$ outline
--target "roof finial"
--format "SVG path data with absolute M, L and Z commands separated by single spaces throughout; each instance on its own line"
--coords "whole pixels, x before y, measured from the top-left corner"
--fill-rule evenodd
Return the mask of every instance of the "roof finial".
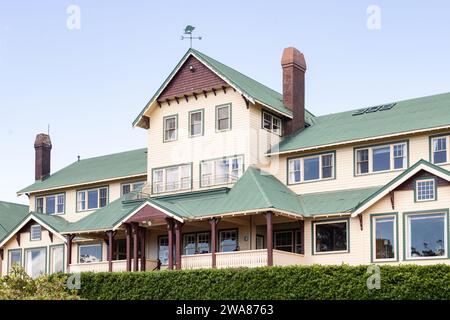
M 191 25 L 187 25 L 184 30 L 184 34 L 181 36 L 181 40 L 189 39 L 190 41 L 190 48 L 192 48 L 192 40 L 194 39 L 198 40 L 202 40 L 202 36 L 194 37 L 193 34 L 192 34 L 195 28 L 195 27 Z

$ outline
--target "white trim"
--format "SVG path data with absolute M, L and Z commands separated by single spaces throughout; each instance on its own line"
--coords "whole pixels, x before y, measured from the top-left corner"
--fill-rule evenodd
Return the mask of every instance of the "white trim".
M 30 226 L 30 242 L 33 241 L 38 241 L 42 240 L 42 228 L 40 224 L 34 224 Z M 33 239 L 33 228 L 37 228 L 35 227 L 39 227 L 39 238 L 35 239 Z
M 352 213 L 351 217 L 355 217 L 359 214 L 363 212 L 390 192 L 397 188 L 399 185 L 416 174 L 418 171 L 423 170 L 427 171 L 447 181 L 450 181 L 450 177 L 443 173 L 439 171 L 424 164 L 420 164 L 420 165 L 400 179 L 388 188 L 387 188 L 382 192 L 362 206 Z
M 437 188 L 436 181 L 434 178 L 426 178 L 422 179 L 419 179 L 415 181 L 415 185 L 414 187 L 416 195 L 415 196 L 416 202 L 420 202 L 435 201 L 436 199 Z M 424 183 L 426 182 L 432 182 L 433 192 L 433 198 L 427 199 L 419 199 L 419 183 Z
M 351 252 L 349 251 L 350 239 L 349 235 L 350 225 L 350 221 L 347 219 L 339 219 L 341 220 L 323 221 L 318 221 L 313 223 L 313 239 L 312 243 L 313 255 L 323 255 L 332 254 L 347 253 Z M 345 223 L 346 225 L 346 249 L 344 250 L 328 251 L 321 251 L 317 252 L 316 249 L 316 226 L 318 225 L 329 224 L 333 224 L 336 223 Z
M 2 247 L 16 234 L 32 219 L 46 229 L 57 236 L 65 242 L 67 242 L 65 237 L 38 218 L 32 214 L 30 214 L 28 218 L 25 220 L 10 233 L 7 238 L 6 238 L 1 242 L 0 243 L 0 247 Z
M 266 153 L 267 156 L 277 155 L 281 155 L 306 151 L 321 149 L 343 145 L 350 144 L 354 144 L 362 142 L 377 140 L 409 135 L 419 133 L 423 133 L 442 130 L 449 129 L 450 125 L 445 125 L 447 126 L 436 127 L 416 130 L 394 133 L 378 136 L 364 138 L 351 140 L 347 140 L 340 142 L 331 143 L 327 144 L 295 149 L 280 152 Z
M 372 252 L 373 262 L 381 263 L 382 262 L 393 262 L 397 261 L 399 253 L 397 249 L 398 249 L 397 236 L 398 238 L 397 231 L 397 227 L 398 223 L 396 214 L 387 214 L 379 215 L 373 214 L 375 215 L 370 215 L 370 217 L 372 224 L 373 228 L 372 233 L 372 240 L 371 238 L 372 246 Z M 376 256 L 376 220 L 379 219 L 388 219 L 390 218 L 394 219 L 393 220 L 393 239 L 394 243 L 393 244 L 394 258 L 387 258 L 377 259 Z

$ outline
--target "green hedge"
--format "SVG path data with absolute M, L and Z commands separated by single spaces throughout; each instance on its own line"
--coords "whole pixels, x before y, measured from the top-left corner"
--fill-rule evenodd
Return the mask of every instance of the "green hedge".
M 372 275 L 367 272 L 368 266 L 316 266 L 303 266 L 260 268 L 190 270 L 129 273 L 83 273 L 81 277 L 81 287 L 80 292 L 81 298 L 90 299 L 202 299 L 310 299 L 450 299 L 450 266 L 444 265 L 419 266 L 415 265 L 391 266 L 381 266 L 381 288 L 369 290 L 366 285 L 368 277 Z

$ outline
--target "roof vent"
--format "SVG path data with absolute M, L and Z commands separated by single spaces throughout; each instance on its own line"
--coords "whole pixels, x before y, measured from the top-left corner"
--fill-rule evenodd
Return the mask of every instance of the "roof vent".
M 379 111 L 384 111 L 392 109 L 396 104 L 397 103 L 392 103 L 390 104 L 382 105 L 371 107 L 360 109 L 356 111 L 351 115 L 353 116 L 362 115 L 362 114 L 378 112 Z

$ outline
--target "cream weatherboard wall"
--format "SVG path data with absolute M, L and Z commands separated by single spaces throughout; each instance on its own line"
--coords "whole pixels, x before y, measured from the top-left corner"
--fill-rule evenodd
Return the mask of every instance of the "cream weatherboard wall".
M 422 159 L 429 161 L 430 155 L 430 137 L 437 133 L 430 134 L 413 135 L 397 138 L 385 139 L 372 142 L 360 143 L 337 148 L 320 149 L 316 151 L 299 153 L 294 153 L 287 155 L 275 156 L 271 159 L 270 166 L 266 168 L 269 172 L 277 177 L 283 183 L 287 184 L 287 162 L 289 158 L 301 157 L 315 154 L 335 151 L 336 174 L 334 179 L 328 180 L 304 182 L 302 183 L 288 185 L 296 194 L 303 194 L 359 188 L 364 188 L 372 186 L 382 186 L 400 174 L 403 170 L 394 170 L 387 172 L 373 173 L 357 176 L 354 175 L 354 152 L 355 148 L 385 144 L 395 142 L 408 141 L 409 164 L 410 166 Z M 444 168 L 450 171 L 450 163 L 442 166 Z

